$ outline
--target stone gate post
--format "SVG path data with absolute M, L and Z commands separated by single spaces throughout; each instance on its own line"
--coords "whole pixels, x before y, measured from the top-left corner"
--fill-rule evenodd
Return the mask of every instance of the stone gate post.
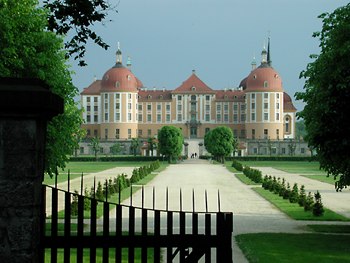
M 63 100 L 58 96 L 50 92 L 47 86 L 42 81 L 30 79 L 0 78 L 0 262 L 39 262 L 40 240 L 41 190 L 44 172 L 44 160 L 46 129 L 47 121 L 63 112 Z

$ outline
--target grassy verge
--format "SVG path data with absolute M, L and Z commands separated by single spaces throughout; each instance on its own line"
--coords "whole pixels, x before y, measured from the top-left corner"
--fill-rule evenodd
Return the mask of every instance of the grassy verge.
M 327 233 L 335 233 L 346 234 L 350 233 L 350 225 L 306 225 L 314 231 L 314 232 Z
M 309 174 L 307 175 L 301 174 L 301 176 L 306 177 L 310 179 L 311 179 L 334 185 L 335 183 L 334 177 L 330 176 L 328 177 L 325 175 L 313 174 Z
M 232 162 L 226 161 L 225 163 L 226 169 L 235 174 L 236 177 L 243 183 L 247 185 L 260 185 L 260 183 L 256 183 L 249 178 L 244 175 L 241 171 L 237 171 L 234 167 L 231 166 Z
M 296 220 L 304 220 L 327 221 L 349 221 L 350 219 L 336 213 L 329 209 L 325 208 L 325 212 L 323 216 L 317 217 L 313 215 L 310 211 L 305 212 L 303 208 L 296 203 L 290 203 L 289 200 L 286 200 L 275 194 L 269 191 L 259 187 L 253 189 L 254 191 L 270 202 L 283 212 L 292 218 Z
M 272 233 L 264 233 L 262 234 L 245 234 L 236 236 L 237 243 L 245 255 L 249 262 L 271 263 L 272 262 L 276 263 L 281 262 L 287 263 L 290 262 L 296 263 L 313 262 L 350 262 L 350 258 L 349 256 L 350 250 L 349 245 L 350 239 L 350 235 L 336 235 L 314 234 L 294 234 Z

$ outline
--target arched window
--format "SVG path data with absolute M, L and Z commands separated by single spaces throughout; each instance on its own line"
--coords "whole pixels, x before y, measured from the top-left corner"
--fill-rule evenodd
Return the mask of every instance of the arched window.
M 264 88 L 268 88 L 268 81 L 264 81 Z
M 285 121 L 285 133 L 289 134 L 290 132 L 290 117 L 288 116 L 286 116 Z
M 121 87 L 120 86 L 120 82 L 118 81 L 116 81 L 115 86 L 117 88 Z

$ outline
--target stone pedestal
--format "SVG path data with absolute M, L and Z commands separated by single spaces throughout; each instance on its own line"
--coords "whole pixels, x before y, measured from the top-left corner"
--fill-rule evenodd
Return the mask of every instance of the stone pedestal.
M 47 121 L 56 115 L 63 112 L 63 99 L 51 93 L 46 85 L 40 81 L 31 79 L 22 79 L 0 78 L 0 262 L 39 262 L 40 240 L 40 229 L 41 207 L 41 193 L 44 170 L 44 160 L 46 127 Z

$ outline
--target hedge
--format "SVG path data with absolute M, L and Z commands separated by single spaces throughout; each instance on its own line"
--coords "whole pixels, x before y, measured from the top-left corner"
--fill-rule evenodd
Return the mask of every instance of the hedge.
M 225 160 L 228 161 L 236 160 L 237 161 L 310 161 L 318 161 L 317 157 L 315 156 L 237 156 L 233 157 L 226 157 Z
M 157 161 L 157 160 L 162 161 L 162 157 L 156 156 L 99 156 L 97 161 L 106 162 L 117 162 L 128 161 L 133 162 L 131 161 L 138 162 Z M 92 162 L 96 161 L 95 157 L 91 156 L 81 156 L 75 157 L 71 156 L 69 161 L 74 162 Z

